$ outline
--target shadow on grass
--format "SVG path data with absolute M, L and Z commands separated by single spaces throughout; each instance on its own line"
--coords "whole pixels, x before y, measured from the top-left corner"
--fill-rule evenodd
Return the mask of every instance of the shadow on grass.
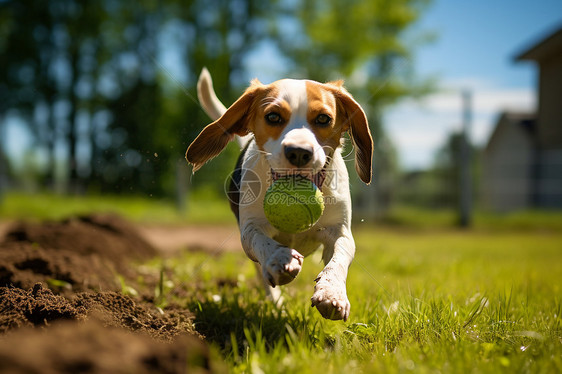
M 306 345 L 310 348 L 330 345 L 330 339 L 323 334 L 318 321 L 311 323 L 309 311 L 303 310 L 291 313 L 284 307 L 277 308 L 271 301 L 266 299 L 263 291 L 254 289 L 244 289 L 225 287 L 217 294 L 189 301 L 187 306 L 195 315 L 195 329 L 204 336 L 206 341 L 217 346 L 226 357 L 233 355 L 235 359 L 245 356 L 248 351 L 282 349 L 287 348 L 296 342 Z

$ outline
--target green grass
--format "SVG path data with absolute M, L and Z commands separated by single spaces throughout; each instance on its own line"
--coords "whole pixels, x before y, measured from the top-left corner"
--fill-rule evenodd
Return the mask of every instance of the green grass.
M 473 230 L 455 230 L 453 212 L 434 212 L 402 208 L 393 213 L 392 220 L 381 225 L 357 224 L 354 230 L 358 250 L 348 278 L 348 295 L 352 305 L 350 320 L 346 322 L 325 321 L 310 304 L 315 278 L 322 268 L 319 253 L 306 259 L 303 270 L 294 282 L 283 288 L 285 303 L 279 310 L 266 300 L 253 265 L 243 253 L 212 254 L 200 252 L 187 252 L 178 257 L 156 260 L 141 267 L 148 275 L 146 283 L 123 285 L 126 291 L 153 292 L 158 306 L 179 305 L 193 311 L 197 328 L 218 351 L 232 372 L 275 373 L 427 372 L 466 373 L 547 373 L 562 372 L 562 213 L 523 212 L 506 215 L 494 215 L 477 212 Z M 233 222 L 225 199 L 195 196 L 186 215 L 179 215 L 171 202 L 142 198 L 91 197 L 70 198 L 48 195 L 8 194 L 0 208 L 0 218 L 53 219 L 94 211 L 113 211 L 135 221 L 164 223 Z M 150 280 L 159 279 L 156 286 Z
M 7 193 L 0 205 L 0 219 L 56 220 L 75 215 L 87 214 L 95 212 L 100 213 L 114 213 L 136 222 L 161 223 L 231 223 L 235 222 L 226 200 L 207 194 L 197 193 L 192 195 L 187 202 L 187 208 L 185 212 L 179 212 L 173 201 L 159 198 L 135 196 L 90 195 L 82 196 L 65 196 L 45 193 L 37 194 Z
M 530 210 L 518 211 L 507 213 L 495 213 L 478 209 L 475 209 L 472 215 L 473 228 L 481 230 L 562 230 L 562 212 L 553 210 L 552 211 Z M 390 211 L 381 223 L 396 227 L 402 227 L 420 229 L 449 228 L 457 226 L 458 220 L 457 212 L 451 209 L 437 209 L 419 208 L 397 204 Z
M 119 214 L 135 222 L 175 224 L 194 223 L 236 223 L 226 197 L 209 191 L 194 191 L 187 200 L 187 209 L 180 213 L 172 200 L 145 196 L 88 195 L 82 196 L 65 196 L 44 193 L 30 194 L 11 192 L 6 194 L 0 202 L 0 219 L 8 220 L 12 219 L 55 220 L 78 214 L 88 214 L 94 212 L 109 212 Z M 506 214 L 494 214 L 477 210 L 473 215 L 474 228 L 478 230 L 515 230 L 562 231 L 562 211 L 524 211 Z M 423 230 L 448 229 L 456 227 L 457 218 L 454 210 L 430 210 L 397 205 L 377 225 Z
M 265 300 L 252 264 L 241 252 L 214 256 L 204 253 L 191 253 L 165 262 L 167 290 L 163 302 L 179 303 L 196 314 L 196 327 L 221 353 L 232 372 L 298 373 L 413 372 L 549 373 L 562 371 L 561 287 L 562 271 L 562 233 L 511 232 L 491 233 L 445 231 L 441 232 L 410 232 L 402 230 L 371 230 L 363 227 L 355 233 L 358 250 L 348 281 L 348 292 L 352 307 L 349 322 L 323 320 L 308 302 L 313 291 L 313 280 L 321 268 L 318 255 L 305 260 L 303 271 L 292 284 L 284 287 L 285 305 L 279 310 Z M 159 269 L 161 263 L 157 261 L 152 267 Z

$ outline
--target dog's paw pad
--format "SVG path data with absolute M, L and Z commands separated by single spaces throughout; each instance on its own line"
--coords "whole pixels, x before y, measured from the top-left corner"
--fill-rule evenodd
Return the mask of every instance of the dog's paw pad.
M 323 281 L 319 279 L 315 287 L 315 291 L 311 299 L 311 303 L 312 307 L 316 307 L 317 309 L 324 318 L 334 320 L 342 320 L 347 321 L 350 311 L 350 305 L 345 288 L 345 284 L 332 283 Z
M 293 249 L 285 248 L 280 248 L 269 258 L 263 268 L 264 278 L 274 287 L 277 285 L 283 285 L 292 281 L 300 272 L 303 262 L 304 257 L 300 253 Z

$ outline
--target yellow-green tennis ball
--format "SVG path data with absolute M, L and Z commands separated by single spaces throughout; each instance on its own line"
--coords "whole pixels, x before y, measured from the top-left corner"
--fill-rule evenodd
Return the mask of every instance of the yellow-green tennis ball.
M 264 211 L 267 218 L 272 225 L 279 230 L 286 233 L 297 233 L 305 231 L 309 229 L 318 221 L 322 214 L 324 209 L 324 203 L 322 193 L 318 187 L 312 182 L 304 177 L 294 176 L 280 177 L 270 186 L 265 195 L 264 202 Z

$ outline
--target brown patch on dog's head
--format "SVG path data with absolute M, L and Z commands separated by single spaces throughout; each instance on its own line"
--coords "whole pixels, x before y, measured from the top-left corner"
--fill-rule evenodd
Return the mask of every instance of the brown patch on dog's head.
M 365 113 L 361 107 L 343 87 L 343 81 L 337 81 L 324 84 L 307 80 L 308 110 L 308 121 L 319 142 L 324 146 L 334 149 L 340 145 L 341 137 L 344 132 L 348 131 L 355 147 L 355 168 L 362 181 L 369 185 L 372 178 L 372 166 L 373 142 Z M 322 115 L 332 118 L 329 124 L 323 124 L 318 121 Z

